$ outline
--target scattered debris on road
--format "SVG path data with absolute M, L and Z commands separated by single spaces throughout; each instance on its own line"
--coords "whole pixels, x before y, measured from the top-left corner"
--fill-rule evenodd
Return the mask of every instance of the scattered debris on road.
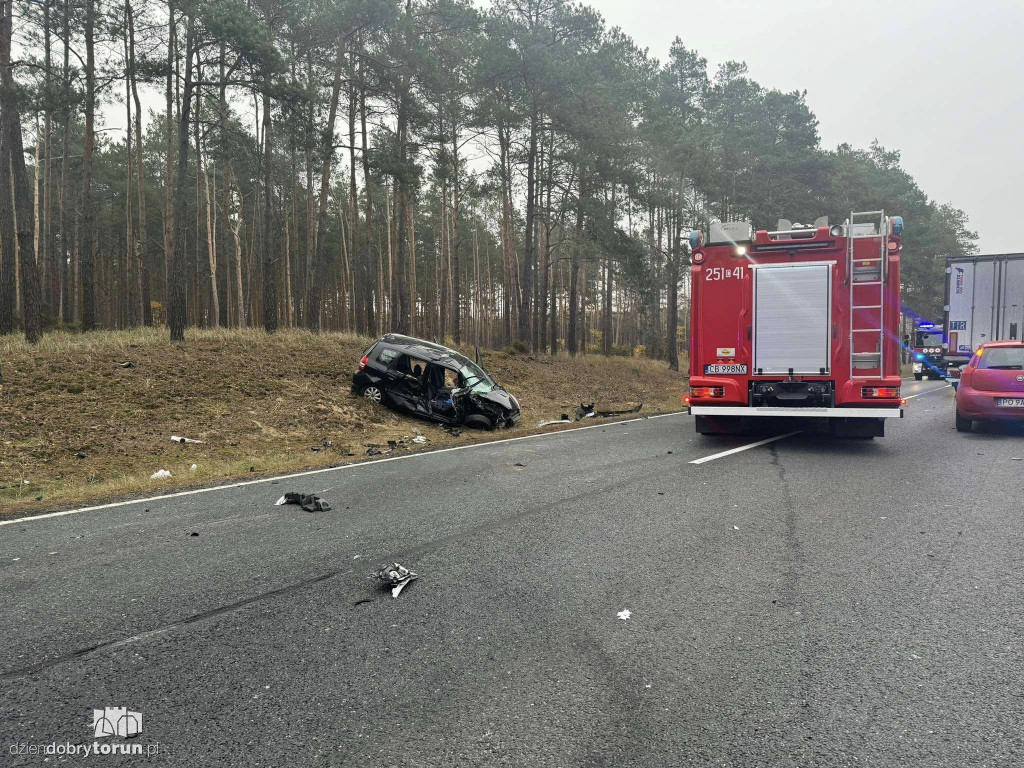
M 124 361 L 126 362 L 119 363 L 117 367 L 124 369 L 130 369 L 135 367 L 131 361 Z
M 633 406 L 621 409 L 597 409 L 595 403 L 586 404 L 582 403 L 575 408 L 574 418 L 570 418 L 569 413 L 562 413 L 559 419 L 555 420 L 540 421 L 536 426 L 541 427 L 562 424 L 571 424 L 586 418 L 599 417 L 603 418 L 619 416 L 637 413 L 642 409 L 644 403 L 640 402 Z
M 739 529 L 739 527 L 734 525 L 732 527 L 734 531 L 738 531 Z
M 168 478 L 172 476 L 171 472 L 165 469 L 161 469 L 151 474 L 151 479 L 164 479 Z
M 315 494 L 303 494 L 295 492 L 288 492 L 279 498 L 274 504 L 278 506 L 288 504 L 293 504 L 298 505 L 308 512 L 324 512 L 332 510 L 330 504 L 319 496 Z
M 398 563 L 383 566 L 374 573 L 372 577 L 381 583 L 386 587 L 391 587 L 392 596 L 396 599 L 404 587 L 412 581 L 418 578 L 417 574 Z
M 76 453 L 76 458 L 79 459 L 83 459 L 87 458 L 85 453 L 80 451 Z
M 173 435 L 170 438 L 171 441 L 181 444 L 202 444 L 203 441 L 195 439 Z
M 189 534 L 190 537 L 198 537 L 199 535 L 199 533 L 194 531 Z
M 190 466 L 190 471 L 196 471 L 197 469 L 197 465 L 198 464 L 194 463 Z
M 317 446 L 313 446 L 311 450 L 314 452 L 319 452 L 327 450 L 333 447 L 333 442 L 328 440 Z
M 421 444 L 426 442 L 427 438 L 422 435 L 418 435 L 413 438 L 411 442 L 417 444 Z
M 366 454 L 368 456 L 373 456 L 380 455 L 381 451 L 376 446 L 371 446 L 367 449 Z
M 624 621 L 629 619 L 632 614 L 629 609 L 625 609 L 617 613 L 617 618 Z

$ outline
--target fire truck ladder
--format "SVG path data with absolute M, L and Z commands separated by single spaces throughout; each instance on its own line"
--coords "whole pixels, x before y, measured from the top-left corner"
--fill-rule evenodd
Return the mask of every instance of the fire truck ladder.
M 888 224 L 884 210 L 861 212 L 852 212 L 846 224 L 847 244 L 847 271 L 850 295 L 850 326 L 849 339 L 851 379 L 871 379 L 884 377 L 885 316 L 884 311 L 884 288 L 887 276 L 887 258 Z M 877 257 L 855 258 L 855 240 L 877 239 L 879 244 Z M 870 286 L 874 289 L 856 292 L 855 288 L 865 288 Z M 871 339 L 877 340 L 872 349 Z

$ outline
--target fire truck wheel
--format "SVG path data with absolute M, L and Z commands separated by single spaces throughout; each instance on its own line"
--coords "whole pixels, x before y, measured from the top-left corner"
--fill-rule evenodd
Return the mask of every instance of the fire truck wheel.
M 920 373 L 916 373 L 915 372 L 914 377 L 916 381 L 921 381 L 924 375 Z

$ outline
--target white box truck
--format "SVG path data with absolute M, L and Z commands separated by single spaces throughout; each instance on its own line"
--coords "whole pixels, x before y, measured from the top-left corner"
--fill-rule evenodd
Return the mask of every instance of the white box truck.
M 945 316 L 946 350 L 945 361 L 947 369 L 956 369 L 968 362 L 976 349 L 985 342 L 1000 340 L 1020 340 L 1024 331 L 1024 253 L 948 257 L 946 261 Z

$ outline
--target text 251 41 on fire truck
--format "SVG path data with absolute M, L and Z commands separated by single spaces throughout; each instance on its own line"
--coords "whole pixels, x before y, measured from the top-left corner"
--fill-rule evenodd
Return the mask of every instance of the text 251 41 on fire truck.
M 806 228 L 781 219 L 777 231 L 754 230 L 749 222 L 712 223 L 707 240 L 700 231 L 691 232 L 692 272 L 690 390 L 686 401 L 700 434 L 739 432 L 755 420 L 797 416 L 805 426 L 825 427 L 838 436 L 867 437 L 882 436 L 886 419 L 901 417 L 899 342 L 901 218 L 876 211 L 851 214 L 845 223 L 831 226 L 824 217 Z

